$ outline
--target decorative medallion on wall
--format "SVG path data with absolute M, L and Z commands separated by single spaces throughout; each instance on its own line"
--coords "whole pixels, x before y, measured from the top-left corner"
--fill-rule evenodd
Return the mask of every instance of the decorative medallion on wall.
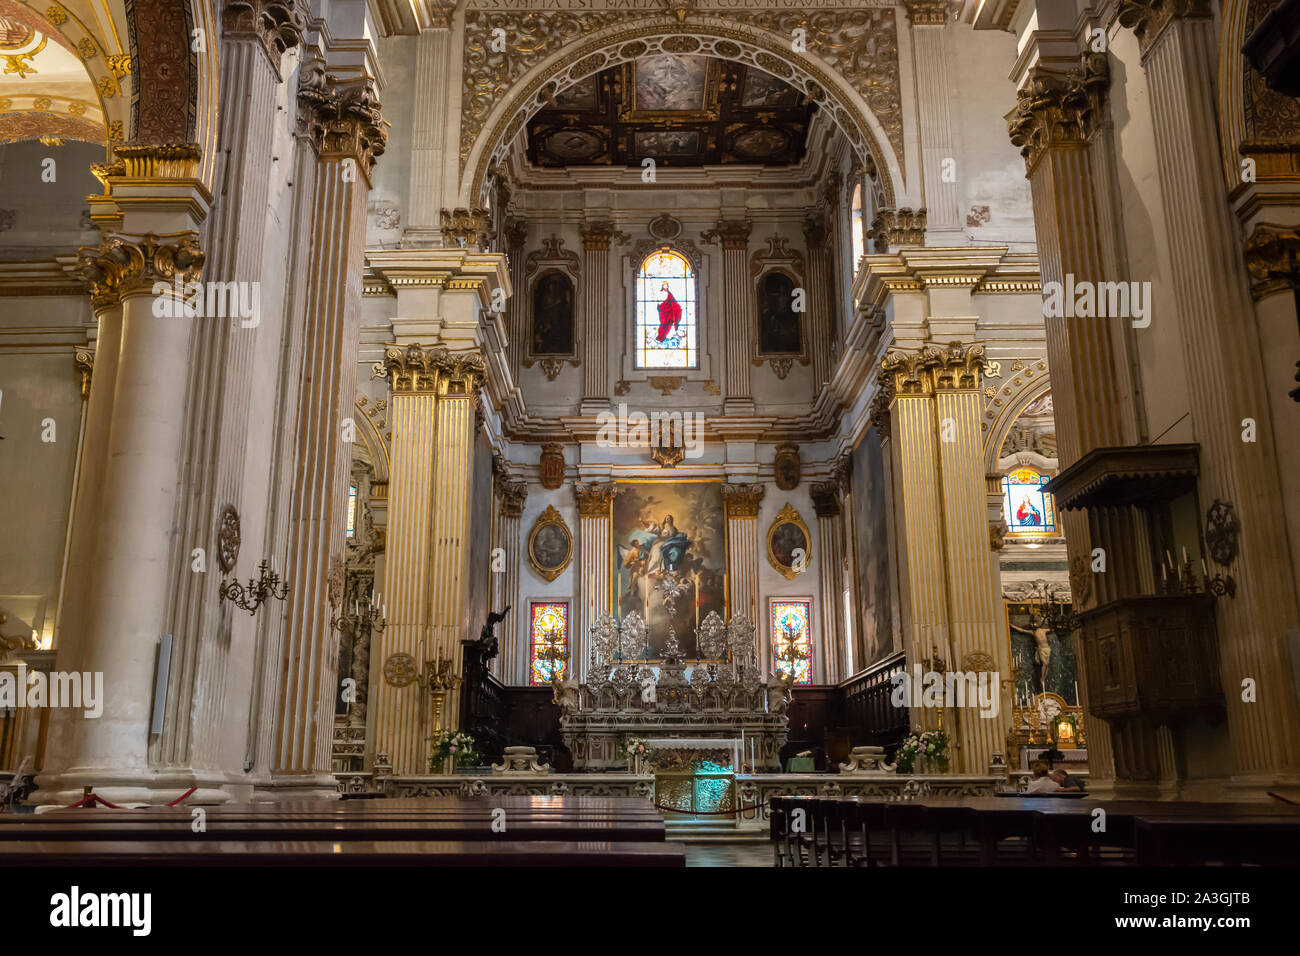
M 1237 558 L 1240 524 L 1232 504 L 1217 498 L 1207 512 L 1205 533 L 1207 548 L 1212 559 L 1221 566 L 1228 566 Z
M 538 518 L 530 533 L 527 547 L 529 563 L 538 574 L 548 581 L 552 581 L 562 573 L 571 561 L 573 552 L 573 541 L 571 533 L 563 518 L 553 506 L 549 506 Z
M 801 467 L 798 446 L 792 443 L 785 443 L 777 446 L 775 462 L 775 484 L 781 490 L 787 491 L 795 489 L 799 485 L 801 474 Z
M 684 445 L 671 443 L 653 446 L 651 450 L 651 458 L 663 468 L 673 468 L 685 458 Z
M 563 446 L 559 443 L 550 442 L 543 444 L 539 465 L 539 479 L 542 486 L 549 490 L 557 489 L 562 486 L 565 470 L 565 462 L 563 452 Z
M 415 681 L 417 672 L 415 659 L 412 655 L 405 653 L 396 653 L 389 656 L 383 666 L 383 673 L 386 681 L 390 686 L 401 687 L 406 686 Z
M 218 530 L 218 563 L 223 573 L 231 572 L 238 557 L 241 543 L 240 522 L 239 514 L 233 505 L 227 505 L 223 510 L 220 518 Z
M 797 511 L 788 502 L 781 510 L 769 529 L 767 537 L 767 556 L 771 565 L 787 579 L 793 579 L 808 567 L 811 562 L 809 529 Z
M 661 391 L 661 394 L 666 396 L 679 389 L 685 384 L 685 376 L 649 376 L 648 381 L 651 386 Z
M 649 222 L 647 230 L 652 237 L 661 242 L 672 242 L 680 235 L 682 228 L 681 223 L 669 214 L 664 213 Z

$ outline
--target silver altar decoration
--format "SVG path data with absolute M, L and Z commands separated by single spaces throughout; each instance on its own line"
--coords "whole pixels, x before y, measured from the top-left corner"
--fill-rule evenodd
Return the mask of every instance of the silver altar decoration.
M 624 769 L 628 763 L 624 747 L 628 738 L 702 738 L 726 740 L 743 736 L 747 742 L 743 762 L 762 770 L 779 771 L 779 752 L 786 742 L 790 683 L 771 676 L 764 680 L 754 657 L 754 625 L 741 614 L 725 623 L 715 611 L 709 613 L 696 631 L 696 646 L 705 658 L 690 664 L 680 646 L 673 622 L 677 601 L 693 587 L 674 573 L 666 572 L 658 584 L 669 616 L 668 636 L 660 661 L 644 660 L 648 647 L 646 622 L 634 611 L 620 622 L 606 613 L 591 627 L 591 667 L 586 684 L 569 678 L 556 683 L 553 700 L 561 707 L 561 730 L 577 771 Z

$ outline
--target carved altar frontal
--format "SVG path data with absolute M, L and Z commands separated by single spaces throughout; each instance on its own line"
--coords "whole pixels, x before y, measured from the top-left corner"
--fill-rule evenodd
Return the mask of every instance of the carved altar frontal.
M 610 770 L 627 768 L 626 744 L 629 739 L 660 738 L 716 739 L 730 751 L 734 739 L 746 741 L 739 751 L 740 763 L 758 770 L 780 770 L 779 754 L 787 739 L 790 684 L 773 676 L 764 682 L 753 659 L 753 625 L 739 614 L 727 625 L 712 611 L 697 632 L 698 647 L 715 659 L 686 663 L 670 626 L 668 643 L 657 668 L 638 658 L 645 648 L 645 624 L 634 611 L 620 623 L 605 614 L 592 628 L 592 679 L 584 684 L 562 679 L 554 688 L 555 701 L 560 705 L 562 737 L 573 758 L 575 770 Z

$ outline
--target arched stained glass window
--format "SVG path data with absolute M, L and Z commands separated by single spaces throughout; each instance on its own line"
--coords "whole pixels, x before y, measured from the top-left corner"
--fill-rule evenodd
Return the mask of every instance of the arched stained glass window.
M 665 248 L 652 253 L 643 260 L 637 272 L 635 287 L 635 366 L 639 369 L 678 368 L 694 368 L 698 366 L 698 337 L 695 275 L 688 260 L 680 254 Z
M 773 600 L 770 605 L 771 623 L 775 668 L 781 677 L 794 674 L 794 684 L 810 684 L 812 679 L 812 649 L 810 629 L 810 601 Z
M 349 484 L 346 535 L 349 540 L 356 537 L 356 510 L 358 489 L 355 483 Z
M 530 684 L 535 685 L 550 684 L 556 677 L 565 678 L 567 665 L 568 607 L 567 601 L 550 603 L 532 603 L 530 610 Z
M 864 235 L 862 197 L 862 187 L 860 183 L 854 187 L 851 210 L 851 225 L 853 268 L 856 273 L 857 264 L 864 252 Z
M 1056 529 L 1054 507 L 1051 496 L 1042 489 L 1050 477 L 1027 467 L 1013 470 L 1003 477 L 1004 519 L 1010 534 L 1040 534 L 1054 533 Z

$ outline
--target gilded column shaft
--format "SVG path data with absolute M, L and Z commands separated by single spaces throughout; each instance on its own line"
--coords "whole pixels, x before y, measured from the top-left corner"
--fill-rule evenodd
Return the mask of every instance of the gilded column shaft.
M 1300 620 L 1284 528 L 1275 511 L 1282 492 L 1258 339 L 1234 221 L 1224 198 L 1216 153 L 1203 145 L 1217 140 L 1214 76 L 1203 67 L 1218 58 L 1212 19 L 1177 16 L 1162 29 L 1159 20 L 1138 26 L 1149 85 L 1166 230 L 1178 243 L 1180 254 L 1173 259 L 1171 281 L 1189 380 L 1188 396 L 1200 450 L 1199 497 L 1203 508 L 1216 498 L 1231 502 L 1239 512 L 1241 529 L 1240 553 L 1232 570 L 1239 590 L 1235 600 L 1216 601 L 1222 677 L 1234 763 L 1239 776 L 1300 771 L 1300 718 L 1287 646 L 1280 636 L 1296 629 Z M 1239 689 L 1246 677 L 1256 681 L 1259 703 L 1243 703 Z M 1242 421 L 1248 417 L 1256 421 L 1256 442 L 1242 442 Z
M 610 542 L 612 502 L 618 487 L 612 482 L 575 484 L 579 513 L 579 578 L 574 592 L 577 597 L 576 631 L 570 634 L 570 653 L 571 671 L 581 680 L 587 680 L 590 661 L 590 630 L 600 615 L 611 612 L 612 551 Z
M 759 546 L 758 515 L 765 488 L 763 484 L 729 484 L 723 486 L 727 525 L 728 571 L 728 592 L 726 597 L 730 616 L 742 614 L 755 624 L 755 638 L 758 643 L 757 658 L 762 673 L 768 673 L 773 665 L 771 642 L 765 638 L 767 631 L 763 624 L 764 609 L 759 606 L 758 574 L 759 570 Z
M 825 219 L 819 216 L 805 220 L 804 228 L 808 257 L 808 310 L 805 314 L 805 333 L 808 337 L 807 347 L 812 362 L 814 398 L 829 381 L 832 371 L 832 339 L 834 322 L 830 297 L 832 277 L 827 245 L 827 231 Z

